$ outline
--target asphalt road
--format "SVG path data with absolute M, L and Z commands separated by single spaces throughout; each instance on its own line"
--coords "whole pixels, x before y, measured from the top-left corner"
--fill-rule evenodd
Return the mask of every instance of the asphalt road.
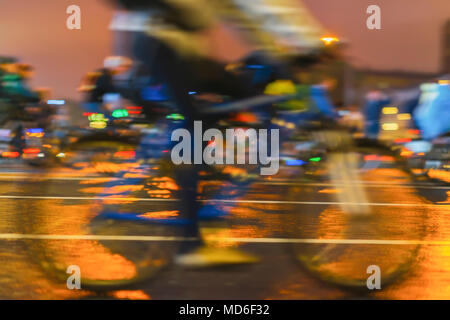
M 0 299 L 68 299 L 93 298 L 170 299 L 450 299 L 450 187 L 423 182 L 417 183 L 392 168 L 373 170 L 359 181 L 367 190 L 368 198 L 356 205 L 370 209 L 371 214 L 351 216 L 343 212 L 340 195 L 348 185 L 333 185 L 329 181 L 305 180 L 278 177 L 253 184 L 245 194 L 216 197 L 217 182 L 205 183 L 201 186 L 205 204 L 222 209 L 228 213 L 224 219 L 201 222 L 201 229 L 208 265 L 196 268 L 172 263 L 182 245 L 196 240 L 184 235 L 182 226 L 169 222 L 177 219 L 181 205 L 176 196 L 177 186 L 170 178 L 153 175 L 156 168 L 143 168 L 136 164 L 127 167 L 127 174 L 115 178 L 110 172 L 119 170 L 114 164 L 94 166 L 82 163 L 71 169 L 59 167 L 41 169 L 10 162 L 0 166 Z M 82 290 L 68 290 L 66 268 L 72 265 L 80 266 Z M 379 266 L 381 273 L 381 290 L 369 290 L 366 286 L 367 268 L 372 265 Z M 216 262 L 227 257 L 227 263 Z

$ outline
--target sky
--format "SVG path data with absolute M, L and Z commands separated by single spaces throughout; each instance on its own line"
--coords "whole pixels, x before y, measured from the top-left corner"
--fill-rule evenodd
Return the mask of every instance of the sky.
M 102 65 L 103 58 L 110 52 L 112 39 L 108 26 L 113 10 L 106 4 L 108 0 L 0 0 L 0 55 L 12 55 L 35 66 L 36 72 L 32 85 L 51 87 L 55 98 L 77 98 L 76 88 L 85 73 L 96 69 Z M 302 0 L 328 32 L 346 40 L 349 45 L 346 53 L 352 63 L 358 66 L 381 70 L 402 70 L 432 72 L 438 72 L 441 61 L 441 50 L 440 43 L 442 35 L 441 28 L 445 21 L 450 18 L 450 0 Z M 82 30 L 67 30 L 66 25 L 66 8 L 73 4 L 80 6 L 82 11 Z M 367 13 L 366 8 L 373 3 L 381 7 L 381 30 L 368 30 L 366 26 Z
M 340 37 L 345 38 L 349 45 L 348 55 L 352 58 L 352 63 L 365 67 L 384 70 L 401 70 L 437 72 L 441 65 L 441 51 L 442 28 L 445 21 L 450 20 L 450 0 L 303 0 L 323 26 Z M 366 12 L 367 6 L 377 4 L 381 10 L 381 30 L 369 30 L 366 26 L 366 21 L 369 16 Z

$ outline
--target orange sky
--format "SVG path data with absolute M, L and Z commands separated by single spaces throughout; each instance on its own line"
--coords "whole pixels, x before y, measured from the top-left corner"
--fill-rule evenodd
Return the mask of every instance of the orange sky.
M 353 58 L 352 63 L 363 66 L 378 69 L 392 69 L 437 72 L 441 64 L 441 51 L 442 27 L 446 20 L 450 18 L 450 0 L 302 0 L 326 28 L 346 38 L 350 44 L 349 55 Z M 367 7 L 373 4 L 380 6 L 381 12 L 382 30 L 368 30 L 366 26 L 366 20 L 369 15 L 366 12 Z
M 22 0 L 8 1 L 2 0 L 0 6 L 0 55 L 14 55 L 36 66 L 34 85 L 53 87 L 55 97 L 78 97 L 75 90 L 80 79 L 86 72 L 98 68 L 111 48 L 111 37 L 107 29 L 111 14 L 111 9 L 105 5 L 106 0 Z M 332 32 L 347 39 L 351 46 L 348 51 L 353 63 L 361 66 L 379 69 L 394 69 L 437 72 L 440 62 L 440 28 L 446 19 L 450 19 L 450 0 L 303 0 L 317 18 Z M 378 4 L 382 10 L 382 31 L 371 31 L 366 28 L 366 7 L 371 4 Z M 82 30 L 66 30 L 66 7 L 72 4 L 78 4 L 82 10 Z

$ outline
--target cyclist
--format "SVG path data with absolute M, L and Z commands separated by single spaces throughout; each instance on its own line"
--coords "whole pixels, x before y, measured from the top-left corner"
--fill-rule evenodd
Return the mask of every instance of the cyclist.
M 418 126 L 422 131 L 423 138 L 427 140 L 431 140 L 437 137 L 445 134 L 450 131 L 450 85 L 448 80 L 441 80 L 440 83 L 428 83 L 421 86 L 422 95 L 421 95 L 419 103 L 413 115 Z
M 134 56 L 162 83 L 167 84 L 169 93 L 172 100 L 184 115 L 186 129 L 193 131 L 193 121 L 202 119 L 201 114 L 189 95 L 189 91 L 200 91 L 213 92 L 239 99 L 258 95 L 260 91 L 248 85 L 249 81 L 243 77 L 227 71 L 225 67 L 227 63 L 242 59 L 251 52 L 263 52 L 261 56 L 266 65 L 271 65 L 274 71 L 285 78 L 290 77 L 288 70 L 282 67 L 285 62 L 293 61 L 302 53 L 309 52 L 321 46 L 320 37 L 321 30 L 319 25 L 309 17 L 308 28 L 299 28 L 299 24 L 306 23 L 298 18 L 306 17 L 300 3 L 293 0 L 276 1 L 180 0 L 115 0 L 128 10 L 147 12 L 148 16 L 147 31 L 138 35 L 134 44 Z M 197 201 L 197 184 L 199 167 L 194 165 L 177 166 L 175 174 L 181 190 L 180 196 L 183 204 L 183 213 L 192 223 L 187 236 L 200 238 L 198 224 L 199 205 Z M 191 261 L 200 258 L 187 252 L 181 261 Z M 273 10 L 274 5 L 281 10 Z
M 366 96 L 366 100 L 363 111 L 365 118 L 365 135 L 367 138 L 376 140 L 378 137 L 380 126 L 380 121 L 381 113 L 383 108 L 391 102 L 389 98 L 381 89 L 377 89 L 369 92 Z
M 30 65 L 21 63 L 10 63 L 8 64 L 3 64 L 1 68 L 2 72 L 0 75 L 0 81 L 2 97 L 10 100 L 16 102 L 38 102 L 39 100 L 38 94 L 29 89 L 26 83 L 27 80 L 31 77 L 33 68 Z
M 81 85 L 78 90 L 86 94 L 85 102 L 82 104 L 85 111 L 89 113 L 101 113 L 103 103 L 109 101 L 111 98 L 111 94 L 116 100 L 121 90 L 120 86 L 114 78 L 127 71 L 132 64 L 130 59 L 120 56 L 111 56 L 104 59 L 104 67 L 95 72 L 88 73 L 83 80 Z
M 28 87 L 27 80 L 31 77 L 33 69 L 30 65 L 16 62 L 12 60 L 0 64 L 0 123 L 2 124 L 11 119 L 23 118 L 25 115 L 24 105 L 28 103 L 38 103 L 40 99 L 39 95 Z

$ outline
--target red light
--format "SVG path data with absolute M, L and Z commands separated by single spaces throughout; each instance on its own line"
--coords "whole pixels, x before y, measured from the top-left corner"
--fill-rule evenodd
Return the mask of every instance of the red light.
M 384 162 L 393 162 L 395 159 L 393 157 L 389 156 L 380 156 L 379 159 L 379 161 Z
M 114 154 L 114 157 L 119 158 L 123 158 L 127 159 L 134 158 L 135 156 L 135 151 L 119 151 Z
M 37 148 L 26 148 L 28 149 L 23 149 L 23 153 L 26 154 L 36 154 L 41 152 L 41 150 Z
M 368 155 L 364 156 L 364 161 L 378 161 L 378 156 L 376 155 Z
M 141 114 L 141 111 L 128 111 L 129 114 Z
M 412 139 L 408 138 L 398 138 L 393 141 L 396 143 L 408 143 L 412 141 Z
M 368 155 L 364 156 L 364 161 L 371 161 L 388 162 L 392 162 L 394 160 L 391 156 L 387 156 L 371 155 Z
M 17 152 L 4 152 L 0 155 L 2 155 L 2 157 L 7 158 L 16 158 L 20 156 L 21 155 Z
M 95 113 L 89 112 L 84 112 L 83 115 L 84 116 L 88 117 L 94 114 Z
M 130 106 L 126 107 L 126 110 L 142 110 L 142 107 L 136 106 Z

